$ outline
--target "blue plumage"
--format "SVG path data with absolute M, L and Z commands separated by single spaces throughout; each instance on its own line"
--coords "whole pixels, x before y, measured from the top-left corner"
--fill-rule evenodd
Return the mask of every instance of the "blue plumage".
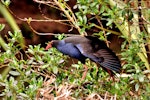
M 57 46 L 56 47 L 58 50 L 64 54 L 69 55 L 71 57 L 78 59 L 83 63 L 85 63 L 85 61 L 86 57 L 84 57 L 76 46 L 72 43 L 65 43 L 64 40 L 60 40 L 62 41 L 59 41 Z
M 58 50 L 64 54 L 69 55 L 71 57 L 75 58 L 79 60 L 83 63 L 85 63 L 85 59 L 88 58 L 95 62 L 100 64 L 102 68 L 108 72 L 112 77 L 114 74 L 114 72 L 120 73 L 121 71 L 121 67 L 120 62 L 118 58 L 112 50 L 107 47 L 104 41 L 102 41 L 95 37 L 89 36 L 71 36 L 73 37 L 68 37 L 63 40 L 53 40 L 51 43 L 52 47 L 54 47 L 58 49 Z M 48 49 L 49 47 L 47 46 L 46 48 Z

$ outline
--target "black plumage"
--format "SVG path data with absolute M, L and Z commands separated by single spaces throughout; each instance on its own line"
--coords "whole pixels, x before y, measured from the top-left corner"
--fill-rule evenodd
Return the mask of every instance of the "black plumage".
M 104 41 L 102 41 L 95 37 L 91 36 L 71 36 L 73 37 L 68 37 L 62 40 L 53 40 L 47 45 L 46 49 L 49 49 L 51 46 L 56 48 L 61 52 L 64 54 L 69 55 L 71 57 L 75 58 L 79 60 L 84 64 L 85 64 L 86 57 L 93 61 L 97 63 L 112 76 L 114 75 L 114 72 L 120 73 L 121 71 L 121 67 L 120 62 L 118 58 L 112 50 L 107 47 Z

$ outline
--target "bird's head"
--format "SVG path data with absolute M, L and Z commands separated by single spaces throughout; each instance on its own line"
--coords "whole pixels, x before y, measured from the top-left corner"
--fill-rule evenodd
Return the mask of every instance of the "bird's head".
M 48 43 L 45 49 L 46 50 L 47 50 L 52 47 L 53 43 L 53 41 L 52 41 Z

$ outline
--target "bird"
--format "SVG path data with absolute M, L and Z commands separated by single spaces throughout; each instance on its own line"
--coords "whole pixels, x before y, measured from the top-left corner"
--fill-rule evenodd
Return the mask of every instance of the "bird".
M 86 76 L 86 75 L 88 68 L 85 64 L 86 59 L 88 58 L 92 61 L 99 64 L 101 68 L 102 67 L 113 79 L 114 81 L 114 77 L 115 73 L 120 73 L 121 71 L 121 66 L 119 58 L 116 55 L 111 49 L 107 47 L 106 43 L 102 40 L 101 40 L 94 36 L 83 36 L 79 35 L 77 36 L 73 36 L 67 37 L 62 40 L 53 40 L 47 44 L 46 48 L 45 49 L 47 50 L 52 47 L 55 47 L 57 50 L 66 55 L 68 55 L 73 58 L 78 59 L 82 63 L 84 64 L 85 72 L 83 74 L 82 79 L 83 81 Z

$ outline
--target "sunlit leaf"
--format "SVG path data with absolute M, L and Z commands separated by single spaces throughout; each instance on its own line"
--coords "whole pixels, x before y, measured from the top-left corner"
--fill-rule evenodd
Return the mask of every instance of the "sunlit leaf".
M 54 74 L 57 74 L 58 72 L 58 68 L 55 66 L 54 65 L 52 69 Z
M 1 31 L 5 28 L 5 24 L 0 24 L 0 31 Z
M 19 76 L 21 74 L 19 72 L 15 71 L 11 71 L 8 73 L 14 76 Z
M 139 89 L 139 84 L 137 82 L 135 86 L 135 91 L 138 91 Z
M 140 82 L 144 82 L 144 75 L 139 75 L 139 80 Z

